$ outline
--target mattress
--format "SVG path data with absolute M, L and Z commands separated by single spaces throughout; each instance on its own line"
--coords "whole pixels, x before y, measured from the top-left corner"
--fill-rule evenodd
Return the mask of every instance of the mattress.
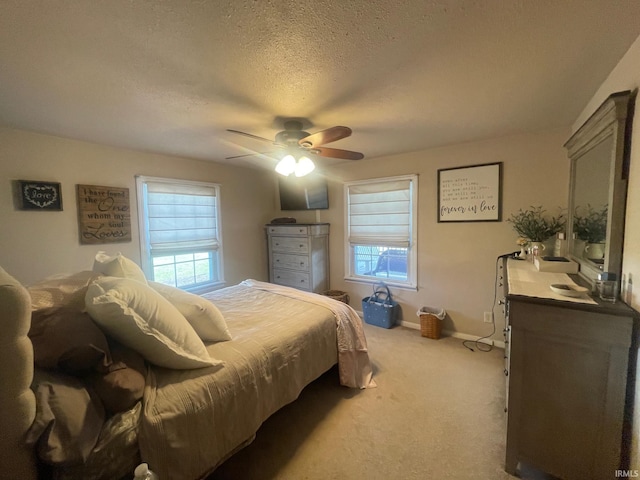
M 207 345 L 208 352 L 213 357 L 224 361 L 224 366 L 182 371 L 154 367 L 150 369 L 144 399 L 144 409 L 139 437 L 141 456 L 163 480 L 202 478 L 252 436 L 271 414 L 296 399 L 304 387 L 334 365 L 338 359 L 335 315 L 326 307 L 240 284 L 206 295 L 223 313 L 234 340 Z

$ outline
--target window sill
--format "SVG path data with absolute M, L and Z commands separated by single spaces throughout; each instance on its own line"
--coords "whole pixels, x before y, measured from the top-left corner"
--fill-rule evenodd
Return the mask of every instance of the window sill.
M 199 295 L 217 290 L 226 287 L 226 281 L 220 281 L 213 283 L 204 285 L 200 285 L 196 287 L 185 289 L 187 292 Z
M 384 282 L 387 286 L 401 289 L 411 291 L 418 291 L 418 286 L 405 283 L 401 283 L 387 280 L 383 278 L 375 279 L 364 278 L 354 277 L 344 277 L 344 281 L 355 283 L 372 285 L 376 283 Z

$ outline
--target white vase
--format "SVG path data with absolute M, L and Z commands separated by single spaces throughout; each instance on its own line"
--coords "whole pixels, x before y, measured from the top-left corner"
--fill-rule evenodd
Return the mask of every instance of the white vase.
M 603 243 L 586 243 L 584 250 L 584 256 L 589 259 L 594 260 L 599 260 L 603 258 L 605 254 L 604 250 L 605 244 Z

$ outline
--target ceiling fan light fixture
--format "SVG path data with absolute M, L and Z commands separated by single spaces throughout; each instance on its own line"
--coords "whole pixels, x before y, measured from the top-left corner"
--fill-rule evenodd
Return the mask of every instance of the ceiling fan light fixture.
M 312 172 L 316 168 L 312 160 L 305 156 L 302 156 L 298 161 L 295 167 L 295 177 L 301 177 L 307 175 Z
M 282 158 L 276 166 L 275 169 L 276 172 L 284 176 L 288 176 L 296 171 L 297 166 L 295 158 L 289 154 Z
M 307 157 L 297 171 L 295 166 L 297 157 L 301 154 L 314 155 L 324 157 L 348 160 L 359 160 L 365 157 L 361 152 L 325 147 L 324 144 L 334 142 L 350 136 L 353 132 L 349 127 L 341 126 L 336 126 L 311 134 L 302 130 L 302 123 L 297 120 L 292 120 L 285 123 L 285 130 L 278 132 L 275 137 L 275 142 L 265 138 L 241 131 L 229 129 L 226 131 L 268 143 L 275 147 L 286 149 L 287 153 L 293 156 L 293 160 L 286 157 L 279 162 L 276 171 L 285 176 L 295 173 L 299 176 L 304 176 L 314 170 L 313 162 Z M 239 155 L 225 158 L 232 159 L 243 157 L 248 155 Z M 271 152 L 263 152 L 267 155 Z

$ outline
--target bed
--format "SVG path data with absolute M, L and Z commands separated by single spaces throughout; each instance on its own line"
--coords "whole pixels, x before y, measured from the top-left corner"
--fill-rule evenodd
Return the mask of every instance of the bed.
M 43 471 L 57 479 L 88 478 L 131 478 L 136 462 L 146 461 L 162 480 L 204 478 L 233 453 L 251 442 L 261 424 L 274 412 L 296 399 L 304 387 L 338 363 L 340 383 L 352 388 L 366 388 L 374 385 L 361 321 L 350 307 L 330 298 L 251 280 L 204 295 L 224 317 L 232 340 L 204 343 L 207 355 L 215 361 L 200 368 L 169 368 L 147 361 L 143 398 L 131 408 L 105 418 L 90 455 L 80 464 L 42 468 L 42 462 L 36 454 L 39 450 L 25 443 L 33 429 L 38 411 L 33 388 L 34 376 L 34 351 L 30 337 L 33 293 L 0 268 L 0 305 L 2 335 L 0 349 L 0 401 L 0 465 L 7 478 L 36 479 Z

